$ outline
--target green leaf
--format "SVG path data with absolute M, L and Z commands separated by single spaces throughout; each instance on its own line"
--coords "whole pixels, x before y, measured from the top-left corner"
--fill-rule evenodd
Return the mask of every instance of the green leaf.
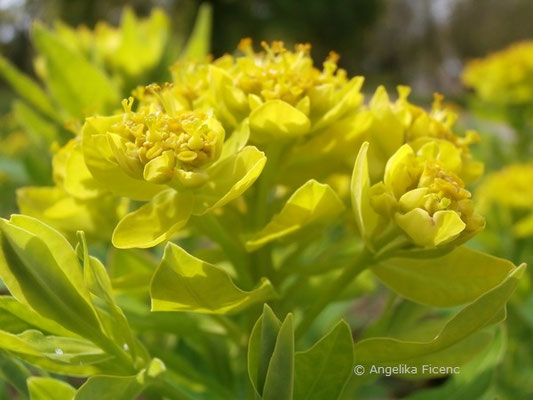
M 208 55 L 210 51 L 212 16 L 212 9 L 209 3 L 202 3 L 199 8 L 195 23 L 184 50 L 180 57 L 186 59 L 200 59 Z
M 10 354 L 0 350 L 0 381 L 8 382 L 13 387 L 20 393 L 26 396 L 29 394 L 26 382 L 27 378 L 31 376 L 30 372 L 22 362 L 16 359 Z
M 13 113 L 18 123 L 23 127 L 25 131 L 29 133 L 34 141 L 39 144 L 48 146 L 59 140 L 59 133 L 56 125 L 52 124 L 24 103 L 19 101 L 15 101 L 13 107 Z
M 49 319 L 43 317 L 34 311 L 26 305 L 21 303 L 11 296 L 0 296 L 0 329 L 4 331 L 16 334 L 29 329 L 35 329 L 57 335 L 66 336 L 71 336 L 74 334 L 67 330 L 57 323 Z
M 66 192 L 79 199 L 90 199 L 103 196 L 105 190 L 102 187 L 92 176 L 85 162 L 82 148 L 80 140 L 73 140 L 69 152 L 67 153 L 64 167 L 65 175 L 63 184 Z
M 67 193 L 59 187 L 25 187 L 17 190 L 17 203 L 21 213 L 34 217 L 50 225 L 59 230 L 64 234 L 73 234 L 78 230 L 82 230 L 94 236 L 108 240 L 118 219 L 124 212 L 125 205 L 124 201 L 108 194 L 91 200 L 79 200 Z
M 29 363 L 51 372 L 76 376 L 87 376 L 116 369 L 116 365 L 112 363 L 111 357 L 87 340 L 70 337 L 46 336 L 35 330 L 28 330 L 20 334 L 16 335 L 0 331 L 0 349 L 6 350 Z
M 249 377 L 253 387 L 258 395 L 262 395 L 266 376 L 271 357 L 274 350 L 281 323 L 267 304 L 264 304 L 263 313 L 259 319 L 255 323 L 250 336 L 248 348 L 248 355 L 247 360 Z
M 112 291 L 111 281 L 103 264 L 98 259 L 89 256 L 86 240 L 83 232 L 78 232 L 78 237 L 80 245 L 81 257 L 83 261 L 85 283 L 92 294 L 102 300 L 102 304 L 96 309 L 101 321 L 108 319 L 111 323 L 107 327 L 104 325 L 109 337 L 113 338 L 115 343 L 119 343 L 130 351 L 134 360 L 137 346 L 125 315 L 115 302 Z
M 494 370 L 505 354 L 506 346 L 505 336 L 502 329 L 499 329 L 495 338 L 488 349 L 481 353 L 461 368 L 460 374 L 455 374 L 442 385 L 440 386 L 420 391 L 408 397 L 409 400 L 436 400 L 459 399 L 481 399 L 493 383 L 494 375 Z
M 266 375 L 264 389 L 262 395 L 263 400 L 293 400 L 294 382 L 294 337 L 293 318 L 290 312 L 280 327 L 273 353 L 270 359 L 268 370 Z
M 295 358 L 295 377 L 294 400 L 305 400 L 338 399 L 348 379 L 351 375 L 354 363 L 353 356 L 353 343 L 351 330 L 346 322 L 341 321 L 326 335 L 311 348 L 304 352 L 297 352 Z
M 224 314 L 238 311 L 250 305 L 273 297 L 275 293 L 273 288 L 268 280 L 262 279 L 259 285 L 254 289 L 248 292 L 240 289 L 234 285 L 229 275 L 217 267 L 192 256 L 173 243 L 168 243 L 162 260 L 153 277 L 151 285 L 152 311 L 190 311 L 204 313 Z
M 13 88 L 21 98 L 38 109 L 42 113 L 52 118 L 57 118 L 57 113 L 49 98 L 42 88 L 30 78 L 16 69 L 6 58 L 0 56 L 0 74 Z
M 77 391 L 66 382 L 51 378 L 43 377 L 32 377 L 28 379 L 28 386 L 30 394 L 30 400 L 72 400 Z
M 144 387 L 138 376 L 128 376 L 124 377 L 120 376 L 95 376 L 90 378 L 80 387 L 73 400 L 133 400 L 141 393 Z
M 473 301 L 483 293 L 499 284 L 515 268 L 511 262 L 483 253 L 463 247 L 459 247 L 444 255 L 436 258 L 425 258 L 417 259 L 409 256 L 386 259 L 373 266 L 372 270 L 385 285 L 406 298 L 422 304 L 439 307 L 455 306 Z
M 88 291 L 84 284 L 81 268 L 74 251 L 67 241 L 56 231 L 36 219 L 20 215 L 13 215 L 9 221 L 0 218 L 0 275 L 15 298 L 27 305 L 44 317 L 51 319 L 83 337 L 93 339 L 100 334 L 100 326 Z
M 241 151 L 245 147 L 249 140 L 250 133 L 248 120 L 245 120 L 233 131 L 229 138 L 224 141 L 222 152 L 220 156 L 220 160 L 233 156 Z
M 369 192 L 370 186 L 370 179 L 368 169 L 368 165 L 367 156 L 369 144 L 365 141 L 360 149 L 355 163 L 351 181 L 351 194 L 352 206 L 355 216 L 355 218 L 359 232 L 365 241 L 368 241 L 376 227 L 379 216 L 372 208 L 370 204 L 370 196 Z
M 112 57 L 112 62 L 128 75 L 133 76 L 137 76 L 156 66 L 160 61 L 163 55 L 168 40 L 170 21 L 164 12 L 158 8 L 154 9 L 148 19 L 139 21 L 132 9 L 128 7 L 124 11 L 121 22 L 120 31 L 120 44 L 116 52 Z
M 158 193 L 165 189 L 165 186 L 153 184 L 140 179 L 135 179 L 123 171 L 118 165 L 109 143 L 107 132 L 111 125 L 121 120 L 121 115 L 109 117 L 93 117 L 87 118 L 82 130 L 82 144 L 84 159 L 87 166 L 91 174 L 96 180 L 110 191 L 118 195 L 141 201 L 148 201 Z
M 258 143 L 264 143 L 273 140 L 284 140 L 297 137 L 302 136 L 310 132 L 311 123 L 308 117 L 301 111 L 289 104 L 281 100 L 269 100 L 254 109 L 250 114 L 249 120 L 252 140 Z
M 434 339 L 424 342 L 406 341 L 390 338 L 374 338 L 363 340 L 355 344 L 355 355 L 356 363 L 368 367 L 372 365 L 381 366 L 393 366 L 401 364 L 417 367 L 420 373 L 423 364 L 458 366 L 468 361 L 463 354 L 476 345 L 480 337 L 475 338 L 476 335 L 484 335 L 483 329 L 489 325 L 501 319 L 506 303 L 516 288 L 521 277 L 525 270 L 525 264 L 512 270 L 504 281 L 494 288 L 485 293 L 472 303 L 466 306 L 460 311 L 448 322 Z M 451 355 L 445 353 L 455 346 L 457 346 Z
M 93 65 L 80 54 L 72 49 L 59 37 L 38 23 L 33 26 L 33 41 L 40 54 L 44 57 L 46 64 L 47 84 L 50 91 L 56 100 L 71 117 L 80 118 L 96 113 L 103 113 L 112 111 L 120 101 L 118 92 L 104 72 Z
M 256 250 L 271 241 L 285 236 L 305 228 L 310 225 L 321 223 L 327 223 L 335 220 L 338 215 L 344 210 L 344 205 L 339 197 L 328 185 L 322 184 L 314 180 L 310 180 L 296 190 L 283 207 L 279 214 L 275 215 L 269 223 L 261 230 L 253 235 L 251 239 L 246 242 L 246 248 L 250 251 Z
M 193 197 L 188 193 L 180 193 L 173 189 L 168 190 L 158 193 L 151 201 L 123 217 L 115 228 L 112 239 L 114 246 L 121 248 L 143 248 L 152 247 L 166 240 L 173 234 L 185 225 L 190 217 L 193 205 Z
M 249 188 L 261 174 L 266 162 L 266 158 L 263 152 L 252 146 L 247 146 L 238 153 L 230 157 L 228 157 L 216 163 L 207 170 L 209 177 L 209 183 L 202 186 L 195 191 L 195 205 L 193 215 L 202 215 L 209 211 L 220 207 L 237 198 Z

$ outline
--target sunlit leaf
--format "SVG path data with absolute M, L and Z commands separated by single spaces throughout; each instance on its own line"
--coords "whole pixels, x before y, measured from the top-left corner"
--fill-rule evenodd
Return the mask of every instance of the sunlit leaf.
M 0 258 L 0 275 L 13 295 L 20 301 L 27 305 L 40 314 L 61 324 L 70 330 L 82 336 L 93 338 L 99 334 L 99 323 L 87 289 L 84 284 L 80 265 L 74 251 L 67 241 L 56 231 L 34 218 L 18 215 L 13 215 L 10 221 L 0 220 L 1 239 Z
M 440 257 L 416 259 L 410 256 L 389 258 L 372 267 L 372 271 L 389 287 L 406 298 L 422 304 L 440 307 L 452 306 L 466 303 L 472 301 L 488 290 L 499 284 L 515 267 L 511 262 L 469 249 L 465 247 L 460 247 Z
M 247 146 L 238 153 L 219 162 L 210 167 L 208 171 L 210 177 L 210 181 L 195 191 L 195 203 L 194 214 L 199 215 L 203 214 L 213 209 L 220 207 L 237 198 L 249 188 L 260 175 L 266 162 L 266 158 L 264 154 L 252 146 Z
M 190 194 L 186 193 L 182 194 L 173 189 L 169 189 L 158 194 L 149 202 L 127 215 L 119 222 L 114 231 L 112 240 L 114 245 L 119 248 L 131 248 L 135 247 L 140 248 L 152 247 L 165 240 L 186 224 L 191 214 L 194 199 Z
M 28 385 L 30 396 L 30 400 L 72 400 L 76 392 L 74 388 L 66 382 L 51 378 L 45 377 L 31 377 L 28 381 Z
M 506 303 L 516 288 L 521 277 L 525 270 L 525 264 L 514 269 L 502 283 L 485 293 L 472 303 L 466 306 L 453 317 L 433 340 L 423 342 L 405 341 L 386 337 L 365 339 L 355 344 L 355 362 L 369 368 L 371 365 L 380 366 L 392 366 L 402 364 L 417 367 L 421 373 L 423 364 L 458 366 L 467 361 L 463 356 L 465 351 L 470 351 L 480 339 L 472 339 L 473 335 L 483 334 L 482 329 L 494 322 L 500 321 Z M 446 351 L 454 347 L 462 351 L 456 351 L 444 357 Z M 464 341 L 469 341 L 470 346 L 464 345 Z
M 111 111 L 119 101 L 119 94 L 103 71 L 94 66 L 79 53 L 74 51 L 56 35 L 40 24 L 35 24 L 33 28 L 33 35 L 34 43 L 40 54 L 44 57 L 46 64 L 47 84 L 50 91 L 59 104 L 68 112 L 71 117 L 82 118 L 93 113 Z
M 284 140 L 304 135 L 309 133 L 311 124 L 310 120 L 304 113 L 287 103 L 281 100 L 269 100 L 253 110 L 250 115 L 250 127 L 252 140 L 258 143 L 264 143 L 270 140 Z
M 164 256 L 153 277 L 151 285 L 152 311 L 189 311 L 222 314 L 238 311 L 252 304 L 266 300 L 274 296 L 273 288 L 268 280 L 263 279 L 259 285 L 251 291 L 244 291 L 235 286 L 227 273 L 216 267 L 192 256 L 173 243 L 169 243 L 166 247 Z
M 254 234 L 251 239 L 246 242 L 246 246 L 249 251 L 254 250 L 273 240 L 281 238 L 313 224 L 332 222 L 343 211 L 344 207 L 343 203 L 334 191 L 327 185 L 322 184 L 314 180 L 310 180 L 299 188 L 294 193 L 283 207 L 279 214 L 275 215 L 269 223 L 260 231 Z
M 369 145 L 366 141 L 361 147 L 354 166 L 351 183 L 351 195 L 352 205 L 358 229 L 361 235 L 364 239 L 368 239 L 371 234 L 376 227 L 378 218 L 377 214 L 372 208 L 370 204 L 370 196 L 369 192 L 370 186 L 370 179 L 368 171 L 368 167 L 367 154 Z
M 202 3 L 199 7 L 195 23 L 184 50 L 180 57 L 187 59 L 200 59 L 208 55 L 210 51 L 211 30 L 212 20 L 212 9 L 209 3 Z
M 46 93 L 45 93 L 41 87 L 30 78 L 19 71 L 4 57 L 0 56 L 0 75 L 10 84 L 20 97 L 46 115 L 53 118 L 57 118 L 57 112 Z

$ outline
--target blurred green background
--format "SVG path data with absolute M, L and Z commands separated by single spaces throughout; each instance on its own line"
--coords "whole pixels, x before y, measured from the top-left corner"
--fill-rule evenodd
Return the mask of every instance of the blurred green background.
M 435 91 L 441 91 L 449 97 L 459 95 L 462 89 L 458 78 L 465 60 L 499 49 L 512 42 L 533 36 L 533 2 L 528 0 L 308 0 L 220 0 L 211 2 L 214 10 L 213 53 L 218 56 L 235 48 L 240 38 L 249 36 L 259 40 L 281 39 L 289 43 L 310 42 L 313 46 L 312 56 L 318 61 L 322 60 L 331 49 L 341 54 L 341 65 L 351 74 L 362 74 L 367 78 L 366 91 L 373 90 L 377 82 L 384 82 L 390 87 L 401 83 L 411 85 L 416 95 L 429 97 Z M 39 19 L 49 23 L 60 19 L 72 25 L 84 24 L 91 27 L 101 18 L 113 24 L 118 24 L 123 6 L 131 5 L 139 16 L 147 15 L 154 6 L 165 9 L 173 21 L 172 28 L 177 34 L 189 31 L 200 0 L 141 0 L 129 1 L 105 0 L 0 0 L 0 51 L 22 69 L 31 74 L 32 51 L 28 33 L 32 20 Z M 0 83 L 0 111 L 6 111 L 10 102 L 10 95 L 4 83 Z

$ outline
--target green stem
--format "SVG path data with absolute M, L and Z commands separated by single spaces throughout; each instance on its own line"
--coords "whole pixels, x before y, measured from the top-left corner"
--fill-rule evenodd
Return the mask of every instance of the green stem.
M 133 366 L 133 362 L 126 352 L 116 344 L 105 336 L 103 336 L 93 341 L 94 343 L 107 353 L 114 356 L 119 364 L 124 370 L 125 372 L 130 374 L 138 372 Z
M 230 232 L 221 224 L 216 216 L 209 213 L 195 219 L 196 224 L 200 230 L 214 241 L 218 243 L 234 266 L 239 277 L 245 286 L 250 287 L 252 284 L 252 280 L 249 269 L 248 260 L 248 255 L 244 247 L 238 238 Z
M 334 301 L 349 284 L 363 271 L 373 262 L 373 254 L 365 247 L 358 256 L 353 264 L 344 269 L 343 271 L 322 294 L 306 313 L 303 319 L 297 328 L 295 334 L 297 338 L 301 337 L 308 329 L 317 317 L 324 309 L 327 305 Z
M 253 221 L 252 219 L 253 228 L 259 230 L 267 223 L 270 215 L 270 208 L 269 201 L 270 195 L 275 183 L 276 174 L 279 172 L 279 161 L 284 151 L 285 147 L 285 143 L 271 143 L 266 150 L 267 162 L 257 182 L 254 204 L 251 208 Z M 276 272 L 273 267 L 272 261 L 271 246 L 267 245 L 253 253 L 254 269 L 258 272 L 255 277 L 257 281 L 261 276 L 268 277 L 273 283 L 277 282 Z
M 257 189 L 255 201 L 255 205 L 253 208 L 254 213 L 253 215 L 255 228 L 262 228 L 267 221 L 269 208 L 268 203 L 270 192 L 273 187 L 273 182 L 279 167 L 279 160 L 283 152 L 284 148 L 283 144 L 277 143 L 273 143 L 265 150 L 267 158 L 267 162 L 257 182 Z

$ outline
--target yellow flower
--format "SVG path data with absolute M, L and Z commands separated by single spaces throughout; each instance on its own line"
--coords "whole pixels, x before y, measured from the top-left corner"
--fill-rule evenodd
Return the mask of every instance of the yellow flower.
M 120 248 L 151 247 L 167 239 L 186 224 L 192 215 L 199 216 L 218 208 L 241 196 L 259 176 L 266 162 L 264 154 L 252 146 L 245 146 L 248 135 L 248 124 L 244 123 L 232 132 L 231 140 L 225 141 L 225 129 L 211 111 L 185 109 L 176 95 L 171 84 L 160 86 L 152 84 L 137 93 L 143 99 L 133 111 L 133 97 L 123 100 L 124 113 L 116 115 L 88 118 L 82 130 L 84 160 L 90 172 L 96 181 L 114 194 L 146 203 L 122 218 L 115 228 L 112 239 L 115 246 Z
M 251 139 L 258 143 L 266 143 L 273 139 L 279 140 L 306 135 L 324 128 L 359 107 L 363 97 L 359 91 L 363 81 L 361 77 L 348 79 L 345 71 L 337 67 L 338 55 L 332 52 L 324 62 L 322 69 L 315 68 L 311 57 L 309 44 L 297 44 L 292 52 L 287 50 L 282 42 L 277 41 L 270 44 L 262 42 L 263 51 L 259 52 L 254 51 L 251 39 L 243 39 L 238 47 L 242 55 L 234 56 L 226 55 L 214 61 L 210 67 L 210 78 L 214 84 L 216 107 L 225 121 L 234 126 L 247 117 L 250 117 Z
M 487 213 L 494 206 L 502 207 L 512 211 L 511 215 L 514 226 L 514 234 L 519 237 L 524 237 L 533 235 L 533 164 L 512 164 L 501 170 L 488 175 L 484 181 L 479 187 L 476 192 L 476 196 L 479 200 L 480 209 Z
M 458 175 L 462 169 L 457 149 L 448 142 L 439 140 L 425 143 L 417 152 L 408 144 L 402 145 L 387 162 L 383 178 L 377 183 L 365 190 L 364 175 L 358 175 L 365 162 L 361 157 L 366 157 L 368 145 L 363 146 L 356 162 L 353 191 L 355 209 L 367 214 L 363 219 L 370 220 L 372 212 L 376 214 L 376 219 L 371 223 L 374 227 L 374 235 L 381 235 L 375 228 L 381 225 L 383 232 L 388 225 L 395 232 L 394 226 L 400 229 L 414 245 L 427 248 L 432 248 L 448 244 L 461 242 L 482 230 L 485 224 L 484 218 L 475 212 L 470 192 L 466 190 L 464 181 Z M 364 225 L 371 226 L 363 221 L 360 225 L 360 229 L 365 229 Z M 363 210 L 366 202 L 372 208 Z
M 515 105 L 533 102 L 533 41 L 524 41 L 510 46 L 483 58 L 470 61 L 463 71 L 462 79 L 465 85 L 474 89 L 478 96 L 485 101 L 501 105 Z
M 433 103 L 429 112 L 411 103 L 407 99 L 411 89 L 402 85 L 398 87 L 398 99 L 392 103 L 384 87 L 380 86 L 376 91 L 368 106 L 369 122 L 368 126 L 363 132 L 360 139 L 370 141 L 369 156 L 372 178 L 377 179 L 383 173 L 386 162 L 399 147 L 407 142 L 416 152 L 428 142 L 447 142 L 457 149 L 462 167 L 461 178 L 467 183 L 474 181 L 483 174 L 483 164 L 473 160 L 469 149 L 470 145 L 479 141 L 479 135 L 474 131 L 467 131 L 465 136 L 460 136 L 453 131 L 454 125 L 457 119 L 457 114 L 448 107 L 443 106 L 443 96 L 435 94 Z
M 132 111 L 133 98 L 123 101 L 124 113 L 121 120 L 111 125 L 108 132 L 111 146 L 119 164 L 133 177 L 138 179 L 143 178 L 150 183 L 168 183 L 175 177 L 179 180 L 174 183 L 179 186 L 197 186 L 205 182 L 206 176 L 202 169 L 211 164 L 219 158 L 222 148 L 225 132 L 220 123 L 213 117 L 199 111 L 175 111 L 171 108 L 163 111 L 158 103 L 152 103 L 141 107 L 136 112 Z M 168 107 L 169 102 L 163 102 Z

